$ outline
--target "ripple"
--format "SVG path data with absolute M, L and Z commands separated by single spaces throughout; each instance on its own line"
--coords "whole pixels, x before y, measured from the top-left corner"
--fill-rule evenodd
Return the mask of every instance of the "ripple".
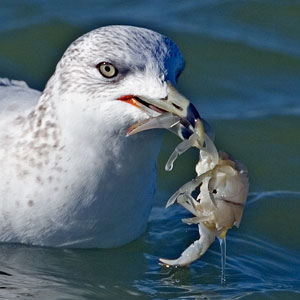
M 276 191 L 275 189 L 275 191 L 271 191 L 255 192 L 249 193 L 248 199 L 247 202 L 247 206 L 248 206 L 264 198 L 299 198 L 300 200 L 300 191 L 296 191 L 280 190 Z

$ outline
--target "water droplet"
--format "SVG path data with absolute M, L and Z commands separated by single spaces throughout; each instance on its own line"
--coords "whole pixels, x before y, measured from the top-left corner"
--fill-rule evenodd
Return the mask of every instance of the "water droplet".
M 219 243 L 220 243 L 221 257 L 221 284 L 224 285 L 226 284 L 225 267 L 226 269 L 226 236 L 223 238 L 218 237 Z

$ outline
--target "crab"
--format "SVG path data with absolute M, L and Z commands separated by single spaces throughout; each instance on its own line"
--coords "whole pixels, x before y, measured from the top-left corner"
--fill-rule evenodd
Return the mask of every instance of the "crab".
M 179 258 L 173 260 L 160 258 L 160 262 L 169 266 L 188 266 L 203 255 L 214 241 L 216 237 L 224 239 L 228 230 L 235 226 L 239 227 L 247 197 L 249 184 L 247 169 L 239 162 L 232 159 L 229 154 L 222 152 L 218 152 L 210 139 L 206 134 L 205 139 L 206 148 L 200 149 L 200 159 L 196 166 L 197 177 L 189 182 L 180 187 L 178 191 L 173 194 L 167 203 L 166 207 L 170 206 L 176 202 L 188 210 L 194 217 L 181 220 L 185 223 L 190 224 L 198 224 L 200 238 L 190 245 L 187 249 L 183 251 Z M 176 148 L 166 166 L 166 169 L 170 169 L 174 161 L 174 158 L 179 154 Z M 199 193 L 196 199 L 191 195 L 199 186 Z M 183 148 L 180 144 L 176 147 Z M 183 143 L 187 144 L 185 140 Z
M 197 175 L 196 177 L 179 188 L 171 197 L 168 201 L 166 207 L 173 205 L 176 202 L 181 205 L 191 213 L 193 217 L 181 220 L 187 224 L 198 224 L 199 233 L 200 237 L 181 253 L 180 257 L 176 259 L 169 259 L 159 258 L 161 263 L 168 266 L 188 266 L 204 254 L 217 237 L 222 240 L 225 239 L 227 231 L 234 226 L 238 227 L 241 221 L 249 188 L 248 173 L 246 167 L 241 163 L 235 160 L 227 153 L 222 151 L 218 152 L 212 140 L 212 137 L 206 134 L 203 127 L 203 120 L 195 120 L 193 128 L 189 133 L 189 138 L 185 139 L 181 133 L 188 128 L 186 124 L 182 124 L 180 119 L 176 116 L 170 114 L 166 114 L 137 124 L 128 130 L 129 135 L 142 131 L 155 128 L 165 128 L 179 135 L 184 140 L 175 148 L 164 168 L 170 172 L 177 157 L 192 147 L 199 148 L 199 160 L 195 168 Z M 199 188 L 198 196 L 194 198 L 192 193 Z

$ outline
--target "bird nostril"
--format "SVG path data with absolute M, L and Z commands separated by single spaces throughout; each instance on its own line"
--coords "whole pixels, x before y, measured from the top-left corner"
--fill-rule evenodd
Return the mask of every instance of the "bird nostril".
M 183 108 L 174 103 L 171 104 L 177 109 L 181 111 L 183 111 Z

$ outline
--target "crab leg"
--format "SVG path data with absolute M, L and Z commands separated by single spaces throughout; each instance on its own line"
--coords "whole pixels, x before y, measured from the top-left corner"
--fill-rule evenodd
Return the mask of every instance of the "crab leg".
M 186 151 L 190 148 L 192 147 L 192 145 L 190 139 L 182 141 L 182 142 L 176 147 L 171 155 L 168 160 L 165 166 L 165 170 L 167 171 L 171 171 L 173 169 L 173 165 L 175 161 L 178 157 L 180 155 Z
M 201 257 L 207 250 L 214 241 L 216 236 L 213 232 L 206 228 L 204 224 L 201 223 L 198 225 L 199 229 L 200 239 L 191 244 L 186 250 L 184 250 L 179 258 L 172 260 L 159 258 L 160 262 L 168 266 L 187 266 L 194 261 Z
M 169 199 L 166 205 L 166 208 L 175 203 L 179 196 L 182 195 L 186 195 L 185 199 L 188 201 L 189 199 L 190 201 L 192 196 L 191 196 L 193 191 L 200 185 L 202 181 L 206 176 L 210 175 L 211 171 L 209 171 L 197 177 L 194 179 L 193 179 L 180 187 Z M 180 204 L 182 203 L 181 201 Z
M 165 166 L 165 170 L 167 171 L 171 171 L 173 169 L 173 165 L 176 159 L 182 154 L 192 147 L 195 147 L 200 148 L 200 143 L 203 143 L 197 134 L 196 132 L 189 137 L 189 139 L 183 141 L 179 144 L 177 146 L 169 158 Z
M 183 206 L 186 209 L 193 214 L 197 214 L 197 210 L 195 206 L 195 204 L 196 200 L 190 195 L 186 193 L 182 194 L 180 194 L 177 199 L 177 202 Z
M 187 193 L 191 194 L 197 187 L 200 183 L 199 181 L 199 183 L 194 179 L 185 184 L 176 191 L 169 199 L 166 205 L 166 208 L 174 204 L 177 200 L 179 196 Z

